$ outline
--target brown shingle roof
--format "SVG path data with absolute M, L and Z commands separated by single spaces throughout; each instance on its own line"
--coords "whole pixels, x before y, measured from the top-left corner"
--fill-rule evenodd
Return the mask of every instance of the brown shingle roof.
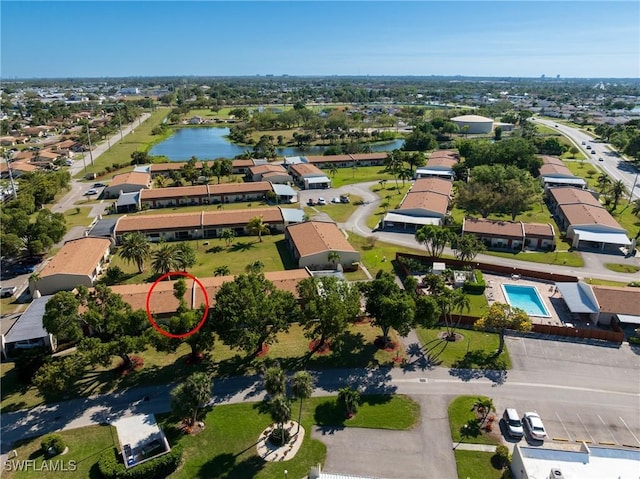
M 425 178 L 417 179 L 412 187 L 410 191 L 414 193 L 417 192 L 427 192 L 429 191 L 449 196 L 451 195 L 453 184 L 452 182 L 446 179 L 434 177 Z
M 613 227 L 622 230 L 624 230 L 616 220 L 611 215 L 607 210 L 601 207 L 581 204 L 570 204 L 566 205 L 561 205 L 559 208 L 569 223 L 569 225 L 603 225 Z
M 128 172 L 130 173 L 125 173 L 114 176 L 112 180 L 108 186 L 111 187 L 117 186 L 123 184 L 130 184 L 146 186 L 150 183 L 150 176 L 148 173 L 138 172 Z
M 176 187 L 164 188 L 144 189 L 140 191 L 140 201 L 159 199 L 176 198 L 200 196 L 207 196 L 208 192 L 207 185 L 199 185 L 195 186 Z
M 314 165 L 301 163 L 297 163 L 299 164 L 294 164 L 290 166 L 290 170 L 294 172 L 299 176 L 303 177 L 309 175 L 315 175 L 319 176 L 321 175 L 325 175 L 321 170 Z
M 459 162 L 455 158 L 443 156 L 439 157 L 431 157 L 427 162 L 425 167 L 430 168 L 438 167 L 451 169 Z
M 405 197 L 401 205 L 398 210 L 416 209 L 414 208 L 424 209 L 445 215 L 449 205 L 449 198 L 445 195 L 433 192 L 410 192 Z
M 250 167 L 249 170 L 252 175 L 259 174 L 264 174 L 270 172 L 285 173 L 286 175 L 286 170 L 283 166 L 279 165 L 265 164 L 267 165 L 259 165 Z
M 373 152 L 371 153 L 366 153 L 350 154 L 349 156 L 353 159 L 357 161 L 378 160 L 385 160 L 388 156 L 388 152 Z
M 519 222 L 492 220 L 481 218 L 473 218 L 469 217 L 464 219 L 463 229 L 464 233 L 481 234 L 508 237 L 523 238 L 523 233 L 522 224 Z
M 246 225 L 252 219 L 256 217 L 262 217 L 263 223 L 282 223 L 284 220 L 281 210 L 278 208 L 255 208 L 251 209 L 233 210 L 209 211 L 203 212 L 203 226 Z
M 640 288 L 606 286 L 594 285 L 592 288 L 599 304 L 601 312 L 610 313 L 640 316 Z
M 302 258 L 303 257 L 327 251 L 339 251 L 356 252 L 355 248 L 349 243 L 343 234 L 334 223 L 328 223 L 322 222 L 310 221 L 304 223 L 288 226 L 287 230 L 296 249 Z
M 201 222 L 202 212 L 197 212 L 193 213 L 169 214 L 122 216 L 115 225 L 115 233 L 118 235 L 128 232 L 137 231 L 169 230 L 179 228 L 196 228 L 201 226 Z
M 259 182 L 235 183 L 224 183 L 213 185 L 209 185 L 209 191 L 211 195 L 232 194 L 252 193 L 261 192 L 266 193 L 272 190 L 272 187 L 270 183 L 266 181 L 257 181 Z
M 542 165 L 539 169 L 540 176 L 546 176 L 561 175 L 571 177 L 575 176 L 573 174 L 564 164 L 547 163 Z
M 595 198 L 589 191 L 571 187 L 560 187 L 556 188 L 550 188 L 548 191 L 554 200 L 558 205 L 573 204 L 581 204 L 590 205 L 598 207 L 602 206 L 598 199 Z
M 179 302 L 173 294 L 173 286 L 176 281 L 162 281 L 155 285 L 152 293 L 150 297 L 149 306 L 150 311 L 155 314 L 168 314 L 178 311 Z M 151 288 L 151 284 L 136 284 L 111 286 L 111 290 L 122 297 L 125 302 L 129 303 L 134 310 L 142 309 L 146 309 L 146 302 L 147 296 Z M 191 281 L 187 279 L 187 290 L 185 293 L 184 298 L 189 307 L 191 304 Z
M 150 173 L 159 173 L 178 170 L 182 168 L 186 163 L 182 162 L 172 162 L 168 163 L 150 164 Z M 232 162 L 232 168 L 246 167 L 253 166 L 255 162 L 251 159 L 233 159 Z M 196 169 L 201 169 L 204 163 L 200 161 L 195 164 Z M 213 162 L 215 160 L 211 160 L 205 163 Z
M 525 236 L 531 236 L 552 238 L 556 235 L 555 234 L 553 228 L 550 224 L 530 223 L 523 223 L 524 226 Z
M 320 163 L 326 163 L 347 162 L 353 162 L 354 160 L 348 155 L 329 155 L 325 156 L 321 155 L 313 155 L 305 157 L 309 163 L 313 164 Z
M 82 238 L 66 242 L 54 257 L 43 269 L 39 275 L 42 278 L 57 274 L 91 275 L 111 245 L 111 240 L 103 238 Z
M 435 150 L 437 151 L 433 151 L 430 155 L 430 158 L 450 158 L 458 160 L 459 156 L 457 152 L 453 150 Z
M 566 166 L 563 161 L 559 158 L 553 156 L 543 155 L 539 157 L 542 159 L 543 164 L 554 164 L 562 166 Z

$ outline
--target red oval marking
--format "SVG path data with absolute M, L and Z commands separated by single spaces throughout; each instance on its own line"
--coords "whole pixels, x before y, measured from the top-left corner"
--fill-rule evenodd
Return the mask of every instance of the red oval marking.
M 166 337 L 180 339 L 188 337 L 196 333 L 203 325 L 207 319 L 209 308 L 209 299 L 206 291 L 201 282 L 196 277 L 189 273 L 185 272 L 169 272 L 159 277 L 152 285 L 146 297 L 146 311 L 148 318 L 155 330 Z M 205 301 L 205 310 L 202 318 L 195 328 L 183 334 L 174 334 L 164 330 L 157 324 L 152 315 L 150 309 L 150 301 L 153 290 L 162 280 L 171 276 L 182 276 L 193 280 L 202 291 Z

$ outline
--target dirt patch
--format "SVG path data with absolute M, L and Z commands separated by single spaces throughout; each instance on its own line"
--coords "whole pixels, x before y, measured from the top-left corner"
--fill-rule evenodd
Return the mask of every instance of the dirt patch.
M 198 434 L 204 430 L 205 426 L 204 422 L 198 421 L 193 424 L 189 424 L 189 420 L 185 419 L 178 428 L 185 434 L 191 435 L 193 436 Z
M 318 349 L 319 342 L 318 340 L 314 340 L 309 343 L 308 348 L 309 351 L 315 353 L 313 354 L 324 355 L 329 354 L 331 351 L 330 344 L 326 341 L 323 346 L 319 348 Z
M 392 352 L 397 351 L 399 347 L 398 343 L 392 341 L 386 342 L 384 340 L 381 336 L 378 336 L 374 341 L 374 345 L 379 349 L 381 349 L 387 352 Z
M 464 336 L 462 334 L 456 333 L 455 332 L 453 336 L 449 336 L 449 334 L 445 331 L 438 333 L 438 338 L 443 341 L 454 342 L 458 342 L 464 340 Z
M 263 348 L 254 355 L 257 357 L 263 357 L 267 355 L 269 351 L 270 350 L 268 345 L 265 344 L 261 347 Z

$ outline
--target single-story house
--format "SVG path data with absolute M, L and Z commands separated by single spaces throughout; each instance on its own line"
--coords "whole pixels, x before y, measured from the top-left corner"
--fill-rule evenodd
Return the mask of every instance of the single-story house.
M 334 269 L 337 264 L 341 265 L 343 269 L 353 269 L 353 264 L 360 261 L 360 254 L 347 240 L 336 224 L 314 221 L 310 221 L 294 225 L 288 226 L 285 231 L 285 237 L 300 268 L 308 268 L 313 270 L 324 269 Z M 338 257 L 332 259 L 333 253 L 337 253 Z
M 107 187 L 104 188 L 103 193 L 104 198 L 118 198 L 121 193 L 137 192 L 151 187 L 151 175 L 146 173 L 134 172 L 115 175 Z
M 273 191 L 276 197 L 278 203 L 294 203 L 298 201 L 298 196 L 296 191 L 291 186 L 282 184 L 272 184 Z
M 469 234 L 473 234 L 484 243 L 487 248 L 492 249 L 499 249 L 514 250 L 518 251 L 526 249 L 553 249 L 555 242 L 555 234 L 553 228 L 550 224 L 527 223 L 507 221 L 491 220 L 487 219 L 466 217 L 463 221 L 462 235 Z
M 113 234 L 116 242 L 120 242 L 123 235 L 130 232 L 142 232 L 150 241 L 157 241 L 164 240 L 169 241 L 219 237 L 224 229 L 232 229 L 236 235 L 248 235 L 247 225 L 252 218 L 262 217 L 264 223 L 268 225 L 272 233 L 282 233 L 287 225 L 304 221 L 304 210 L 274 207 L 276 208 L 258 208 L 234 210 L 207 211 L 188 213 L 123 216 L 119 218 L 115 226 Z
M 421 227 L 425 225 L 435 225 L 440 226 L 444 224 L 444 220 L 450 204 L 450 198 L 447 194 L 442 194 L 432 191 L 419 191 L 413 192 L 410 189 L 403 199 L 401 205 L 396 209 L 386 214 L 382 221 L 382 229 L 400 229 L 414 232 Z
M 332 155 L 312 155 L 304 157 L 307 163 L 312 164 L 322 169 L 327 169 L 333 166 L 337 168 L 344 168 L 356 166 L 383 166 L 388 156 L 388 152 L 373 152 L 371 153 Z
M 67 241 L 54 257 L 50 260 L 38 275 L 34 287 L 43 295 L 50 295 L 60 291 L 69 291 L 81 285 L 91 287 L 103 269 L 103 264 L 107 262 L 112 244 L 110 239 L 102 238 L 87 237 L 74 240 Z
M 259 182 L 237 183 L 223 183 L 219 184 L 147 189 L 140 192 L 140 208 L 157 208 L 181 206 L 228 203 L 244 201 L 263 201 L 269 192 L 273 190 L 271 184 L 265 180 Z
M 543 163 L 539 170 L 540 177 L 545 191 L 553 187 L 562 186 L 566 186 L 583 189 L 587 187 L 586 181 L 582 178 L 575 176 L 562 161 L 555 157 L 544 156 L 542 157 Z
M 171 449 L 162 429 L 159 427 L 153 414 L 138 414 L 133 416 L 125 417 L 116 420 L 111 423 L 116 429 L 121 453 L 125 467 L 128 469 L 169 452 Z
M 311 164 L 297 163 L 289 166 L 289 170 L 295 182 L 302 188 L 306 190 L 309 189 L 325 189 L 331 187 L 331 181 L 328 176 L 317 167 Z
M 57 348 L 57 342 L 55 337 L 44 329 L 42 320 L 44 315 L 47 302 L 53 297 L 49 295 L 35 298 L 17 320 L 13 322 L 8 331 L 4 331 L 0 336 L 0 343 L 2 356 L 6 359 L 16 357 L 21 351 L 38 347 L 44 348 L 50 352 L 54 352 Z
M 590 191 L 571 187 L 556 187 L 547 189 L 547 202 L 550 210 L 554 215 L 558 215 L 558 210 L 560 205 L 579 204 L 588 205 L 596 207 L 603 207 L 600 202 Z
M 267 164 L 263 165 L 253 166 L 248 169 L 247 179 L 253 182 L 266 181 L 277 184 L 287 184 L 293 181 L 292 177 L 282 165 Z
M 558 207 L 556 218 L 558 225 L 562 230 L 566 230 L 566 238 L 571 240 L 573 248 L 597 248 L 602 250 L 619 251 L 621 247 L 627 247 L 633 242 L 627 237 L 627 232 L 611 215 L 604 207 L 585 204 L 565 204 Z
M 168 163 L 150 164 L 150 173 L 153 179 L 159 176 L 169 176 L 171 172 L 180 170 L 185 164 L 184 162 L 172 162 Z M 244 159 L 234 159 L 232 162 L 232 173 L 236 175 L 243 175 L 247 173 L 249 167 L 266 163 L 266 160 Z M 199 170 L 202 169 L 204 163 L 211 163 L 216 160 L 212 160 L 208 162 L 204 162 L 200 161 L 195 163 L 195 168 Z
M 597 317 L 593 318 L 596 324 L 602 324 L 609 325 L 614 318 L 620 322 L 640 326 L 640 288 L 630 287 L 618 287 L 610 286 L 592 285 L 591 287 L 595 296 L 599 309 Z
M 426 163 L 425 166 L 417 168 L 414 176 L 414 179 L 432 177 L 441 177 L 453 180 L 454 176 L 453 168 L 458 162 L 458 158 L 457 154 L 449 150 L 440 150 L 432 153 Z
M 450 180 L 438 177 L 430 177 L 426 178 L 417 179 L 409 190 L 414 193 L 419 192 L 432 192 L 452 197 L 453 184 Z

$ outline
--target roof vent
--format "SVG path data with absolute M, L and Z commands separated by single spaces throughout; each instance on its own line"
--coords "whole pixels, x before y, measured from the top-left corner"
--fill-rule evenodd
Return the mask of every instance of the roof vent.
M 552 468 L 549 477 L 549 479 L 564 479 L 564 477 L 561 470 L 558 468 Z

